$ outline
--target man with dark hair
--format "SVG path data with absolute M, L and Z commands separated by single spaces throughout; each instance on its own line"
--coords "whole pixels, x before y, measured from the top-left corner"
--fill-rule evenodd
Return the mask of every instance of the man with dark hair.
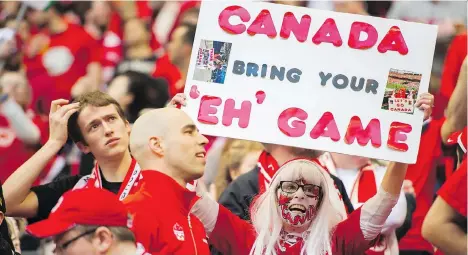
M 68 100 L 60 99 L 52 102 L 49 118 L 50 135 L 49 139 L 41 149 L 11 175 L 4 184 L 5 198 L 8 210 L 7 214 L 13 216 L 46 219 L 62 194 L 69 190 L 76 188 L 92 187 L 106 189 L 117 195 L 121 201 L 129 194 L 134 192 L 140 178 L 140 168 L 136 162 L 131 156 L 128 148 L 129 144 L 130 125 L 126 119 L 123 111 L 119 104 L 111 97 L 103 92 L 96 91 L 79 96 L 74 103 L 68 105 Z M 98 162 L 92 171 L 91 175 L 83 176 L 70 176 L 57 181 L 31 188 L 33 182 L 41 172 L 48 160 L 58 152 L 67 140 L 68 133 L 80 150 L 85 153 L 91 153 Z M 175 97 L 170 105 L 173 106 L 179 97 Z
M 174 31 L 167 47 L 167 56 L 162 57 L 157 63 L 157 67 L 153 76 L 158 77 L 163 77 L 168 78 L 170 95 L 174 95 L 178 93 L 183 93 L 188 69 L 190 62 L 190 58 L 193 44 L 196 30 L 196 25 L 185 23 L 178 26 Z M 173 70 L 174 66 L 179 70 Z
M 122 107 L 129 122 L 132 123 L 137 119 L 141 111 L 142 110 L 148 108 L 163 108 L 169 99 L 169 95 L 167 81 L 163 79 L 156 79 L 142 73 L 133 71 L 128 71 L 119 75 L 112 80 L 111 81 L 108 87 L 108 94 L 114 98 Z
M 143 254 L 143 251 L 138 251 L 134 235 L 128 227 L 132 220 L 125 207 L 111 192 L 105 190 L 92 188 L 70 191 L 64 194 L 61 198 L 48 219 L 28 226 L 26 231 L 32 235 L 39 238 L 53 237 L 56 245 L 55 252 L 61 254 L 81 254 L 96 255 Z

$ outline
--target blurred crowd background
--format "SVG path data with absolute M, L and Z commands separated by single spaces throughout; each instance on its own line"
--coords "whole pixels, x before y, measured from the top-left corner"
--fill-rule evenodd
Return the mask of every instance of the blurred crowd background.
M 17 20 L 22 1 L 1 1 L 0 6 L 0 29 L 10 28 L 16 32 L 11 40 L 0 40 L 0 179 L 2 183 L 46 141 L 48 136 L 48 114 L 51 101 L 58 98 L 72 99 L 85 92 L 99 90 L 107 92 L 121 104 L 129 121 L 133 122 L 143 112 L 148 109 L 164 107 L 175 94 L 183 92 L 196 30 L 200 1 L 79 1 L 29 2 L 23 19 Z M 467 53 L 467 5 L 465 1 L 271 1 L 284 4 L 438 25 L 438 35 L 429 92 L 436 96 L 433 120 L 444 119 L 444 111 L 454 90 L 463 61 Z M 260 143 L 217 137 L 210 137 L 207 167 L 202 182 L 216 200 L 229 183 L 240 175 L 253 169 L 263 148 Z M 62 176 L 90 173 L 94 163 L 92 156 L 82 154 L 70 140 L 50 163 L 36 182 L 37 185 L 47 183 Z M 429 155 L 428 164 L 422 164 L 418 178 L 424 183 L 433 176 L 435 180 L 432 195 L 444 181 L 451 163 L 439 138 L 430 137 L 434 142 L 430 152 L 420 151 Z M 9 219 L 12 234 L 24 254 L 42 253 L 40 242 L 24 234 L 25 219 Z M 14 99 L 15 104 L 22 109 L 23 114 L 11 116 L 5 109 L 4 94 Z

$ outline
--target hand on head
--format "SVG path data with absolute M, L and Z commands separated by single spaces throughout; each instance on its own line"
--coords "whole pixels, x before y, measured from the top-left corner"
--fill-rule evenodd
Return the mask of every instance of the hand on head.
M 79 107 L 79 103 L 68 104 L 69 100 L 63 99 L 58 99 L 51 102 L 51 108 L 49 116 L 49 131 L 50 135 L 49 140 L 63 144 L 67 141 L 68 135 L 67 126 L 68 120 L 72 114 L 78 111 Z

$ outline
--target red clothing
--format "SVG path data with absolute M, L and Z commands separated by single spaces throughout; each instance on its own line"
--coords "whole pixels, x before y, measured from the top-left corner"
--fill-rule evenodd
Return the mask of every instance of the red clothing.
M 116 33 L 110 30 L 109 30 L 104 33 L 103 38 L 99 42 L 101 45 L 101 62 L 103 78 L 103 82 L 109 82 L 113 77 L 115 73 L 115 68 L 123 58 L 123 49 L 122 38 Z
M 438 195 L 453 208 L 462 216 L 467 217 L 467 158 L 461 164 L 458 169 L 444 184 L 438 191 Z
M 417 160 L 416 164 L 409 165 L 405 179 L 412 181 L 416 196 L 417 207 L 412 216 L 412 226 L 405 236 L 400 240 L 399 245 L 400 250 L 419 250 L 426 251 L 432 254 L 434 251 L 433 246 L 422 237 L 421 230 L 423 221 L 430 207 L 431 207 L 434 195 L 434 188 L 436 180 L 435 162 L 441 154 L 440 142 L 441 144 L 440 131 L 443 121 L 444 120 L 434 120 L 429 123 L 427 128 L 422 134 Z
M 156 67 L 154 72 L 152 76 L 156 78 L 163 78 L 167 80 L 169 87 L 169 93 L 171 98 L 174 96 L 178 93 L 183 93 L 184 91 L 184 85 L 180 88 L 176 88 L 177 83 L 180 81 L 182 77 L 180 72 L 178 68 L 170 62 L 169 57 L 167 54 L 159 58 L 156 62 Z
M 209 240 L 212 245 L 223 254 L 247 255 L 252 248 L 256 238 L 256 233 L 251 225 L 237 216 L 221 205 L 220 206 L 217 221 Z M 337 225 L 332 237 L 332 255 L 338 255 L 342 254 L 353 255 L 353 254 L 360 255 L 364 253 L 372 245 L 372 241 L 366 241 L 360 228 L 360 220 L 361 210 L 360 208 L 351 213 L 348 218 Z M 303 242 L 299 242 L 292 246 L 284 245 L 285 251 L 281 251 L 278 247 L 276 250 L 277 254 L 300 254 Z
M 203 224 L 196 217 L 189 213 L 191 208 L 198 198 L 195 193 L 188 190 L 182 187 L 170 177 L 160 172 L 158 171 L 142 171 L 143 178 L 140 190 L 133 194 L 128 196 L 124 201 L 133 217 L 133 222 L 132 231 L 135 233 L 137 242 L 141 243 L 150 254 L 178 254 L 182 255 L 193 254 L 210 254 L 205 231 Z
M 25 56 L 24 61 L 26 68 L 26 74 L 30 82 L 33 89 L 33 100 L 40 98 L 44 98 L 48 100 L 60 98 L 70 98 L 71 89 L 77 80 L 87 73 L 88 64 L 95 62 L 99 63 L 102 57 L 100 44 L 80 26 L 73 24 L 68 24 L 68 28 L 64 32 L 56 34 L 50 35 L 50 43 L 44 51 L 37 55 L 31 58 Z M 43 84 L 34 76 L 38 74 L 46 74 L 50 78 L 49 83 Z M 46 106 L 50 105 L 50 101 L 44 102 Z
M 3 184 L 11 174 L 31 157 L 35 152 L 34 146 L 28 146 L 18 139 L 14 130 L 10 126 L 9 122 L 4 116 L 0 115 L 0 164 L 1 168 L 0 173 L 0 180 Z M 39 142 L 42 144 L 46 142 L 48 138 L 48 125 L 47 118 L 43 119 L 38 115 L 34 115 L 30 110 L 27 115 L 31 118 L 33 123 L 37 126 L 40 132 L 41 138 Z
M 453 92 L 456 86 L 461 67 L 464 59 L 467 55 L 467 35 L 465 32 L 464 34 L 458 35 L 454 38 L 447 52 L 444 62 L 443 70 L 441 80 L 441 84 L 440 91 L 435 96 L 434 105 L 435 105 L 433 114 L 434 118 L 438 119 L 444 117 L 444 111 Z

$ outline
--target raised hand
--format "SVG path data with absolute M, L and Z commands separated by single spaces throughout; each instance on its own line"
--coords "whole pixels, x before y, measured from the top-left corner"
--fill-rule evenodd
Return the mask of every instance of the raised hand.
M 167 107 L 180 108 L 180 106 L 186 106 L 186 97 L 184 93 L 178 93 L 173 97 L 167 106 Z
M 79 103 L 68 104 L 69 100 L 62 99 L 58 99 L 51 102 L 51 108 L 49 116 L 49 141 L 56 142 L 62 145 L 66 143 L 68 135 L 67 124 L 68 124 L 68 120 L 72 114 L 78 111 L 79 107 Z
M 420 95 L 415 104 L 415 107 L 417 107 L 421 110 L 424 111 L 424 120 L 427 120 L 430 116 L 432 112 L 432 108 L 434 107 L 434 96 L 431 94 L 427 92 L 425 92 Z

